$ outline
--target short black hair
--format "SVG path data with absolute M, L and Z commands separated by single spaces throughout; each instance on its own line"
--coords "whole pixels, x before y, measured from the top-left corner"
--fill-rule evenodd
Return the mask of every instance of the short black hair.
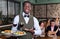
M 51 20 L 50 23 L 51 25 L 51 22 L 55 22 L 55 20 Z
M 32 3 L 28 1 L 24 1 L 23 4 L 23 8 L 25 5 L 25 3 L 28 3 L 32 5 Z
M 50 22 L 55 22 L 55 20 L 51 20 Z

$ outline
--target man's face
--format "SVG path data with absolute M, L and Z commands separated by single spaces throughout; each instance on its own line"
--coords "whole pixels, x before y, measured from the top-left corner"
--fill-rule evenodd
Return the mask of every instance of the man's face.
M 51 22 L 51 26 L 55 26 L 55 22 Z
M 31 9 L 31 4 L 29 3 L 25 3 L 24 8 L 23 6 L 24 10 L 24 11 L 26 14 L 30 13 Z

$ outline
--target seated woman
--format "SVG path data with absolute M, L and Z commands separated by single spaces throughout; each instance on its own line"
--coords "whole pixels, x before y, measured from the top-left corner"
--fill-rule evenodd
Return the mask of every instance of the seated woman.
M 58 31 L 58 27 L 55 25 L 55 21 L 53 20 L 50 21 L 50 27 L 49 25 L 46 29 L 46 34 L 49 35 L 56 35 Z
M 40 37 L 45 36 L 45 26 L 43 21 L 41 21 L 40 20 L 39 25 L 41 27 L 42 35 L 41 33 Z

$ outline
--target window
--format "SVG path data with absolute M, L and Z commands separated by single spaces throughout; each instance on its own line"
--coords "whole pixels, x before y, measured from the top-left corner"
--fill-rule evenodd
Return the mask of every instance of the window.
M 12 23 L 14 16 L 18 14 L 19 12 L 20 14 L 20 2 L 12 0 L 0 0 L 0 20 L 4 21 L 3 22 L 3 24 L 7 24 Z

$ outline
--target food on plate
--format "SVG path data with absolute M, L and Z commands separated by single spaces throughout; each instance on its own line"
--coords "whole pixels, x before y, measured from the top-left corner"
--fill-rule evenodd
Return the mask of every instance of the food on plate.
M 21 35 L 19 34 L 23 34 L 25 33 L 21 31 L 17 31 L 16 34 Z
M 6 30 L 3 32 L 7 33 L 11 33 L 11 30 Z
M 24 34 L 24 32 L 19 32 L 19 34 Z
M 3 30 L 5 31 L 0 32 L 6 35 L 12 35 L 12 34 L 17 36 L 21 36 L 26 35 L 26 32 L 22 31 L 18 31 L 14 32 L 10 30 Z

